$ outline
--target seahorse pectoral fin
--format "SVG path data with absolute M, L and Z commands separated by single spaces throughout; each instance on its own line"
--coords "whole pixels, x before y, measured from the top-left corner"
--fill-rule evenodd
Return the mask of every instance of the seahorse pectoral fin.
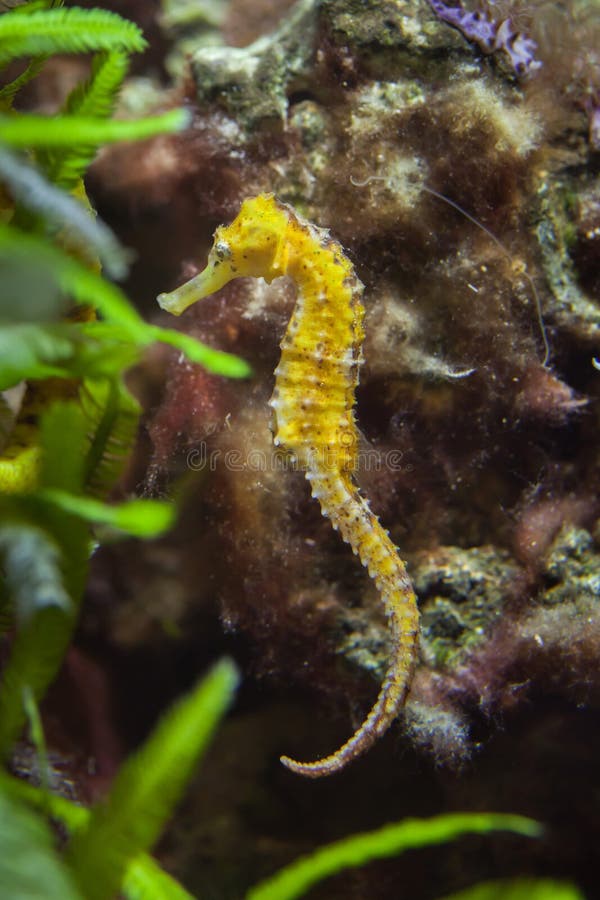
M 175 315 L 180 315 L 193 303 L 216 292 L 226 284 L 234 277 L 229 265 L 209 263 L 206 268 L 197 275 L 170 293 L 162 293 L 158 295 L 157 302 L 161 308 Z
M 269 276 L 264 278 L 270 283 L 273 280 L 286 274 L 288 266 L 290 251 L 289 242 L 287 239 L 285 229 L 279 235 L 276 249 L 273 258 L 270 268 Z

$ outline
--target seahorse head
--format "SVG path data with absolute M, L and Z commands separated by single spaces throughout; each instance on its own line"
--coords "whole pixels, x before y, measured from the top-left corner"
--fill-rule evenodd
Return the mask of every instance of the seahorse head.
M 273 194 L 262 194 L 244 201 L 236 218 L 228 225 L 217 228 L 212 246 L 205 269 L 194 278 L 171 293 L 158 295 L 158 303 L 164 309 L 178 315 L 194 302 L 217 291 L 234 278 L 247 276 L 262 277 L 268 282 L 284 274 L 287 268 L 288 250 L 285 234 L 289 219 L 284 207 L 276 201 Z

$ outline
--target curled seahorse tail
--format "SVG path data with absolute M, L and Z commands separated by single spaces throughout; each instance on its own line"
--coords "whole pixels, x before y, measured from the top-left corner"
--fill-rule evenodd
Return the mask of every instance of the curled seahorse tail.
M 368 569 L 380 592 L 392 634 L 392 654 L 386 675 L 376 702 L 363 723 L 347 742 L 333 754 L 313 762 L 303 763 L 284 756 L 280 761 L 293 772 L 310 777 L 318 777 L 331 774 L 343 768 L 352 760 L 366 751 L 388 728 L 402 706 L 411 680 L 416 660 L 419 616 L 416 600 L 405 566 L 387 533 L 351 481 L 343 476 L 315 476 L 310 472 L 306 474 L 313 486 L 313 495 L 319 499 L 322 509 Z

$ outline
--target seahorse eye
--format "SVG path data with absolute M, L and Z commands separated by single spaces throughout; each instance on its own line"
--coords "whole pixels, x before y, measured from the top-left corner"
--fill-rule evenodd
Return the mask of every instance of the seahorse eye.
M 232 255 L 232 251 L 230 245 L 226 241 L 222 240 L 217 240 L 214 246 L 214 253 L 220 262 L 230 259 Z

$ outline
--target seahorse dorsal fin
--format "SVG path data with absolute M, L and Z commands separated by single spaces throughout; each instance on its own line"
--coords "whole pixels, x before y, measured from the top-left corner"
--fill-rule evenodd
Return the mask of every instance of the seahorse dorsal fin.
M 278 236 L 277 247 L 273 258 L 272 269 L 273 274 L 270 280 L 285 275 L 287 271 L 290 252 L 290 245 L 285 228 Z

